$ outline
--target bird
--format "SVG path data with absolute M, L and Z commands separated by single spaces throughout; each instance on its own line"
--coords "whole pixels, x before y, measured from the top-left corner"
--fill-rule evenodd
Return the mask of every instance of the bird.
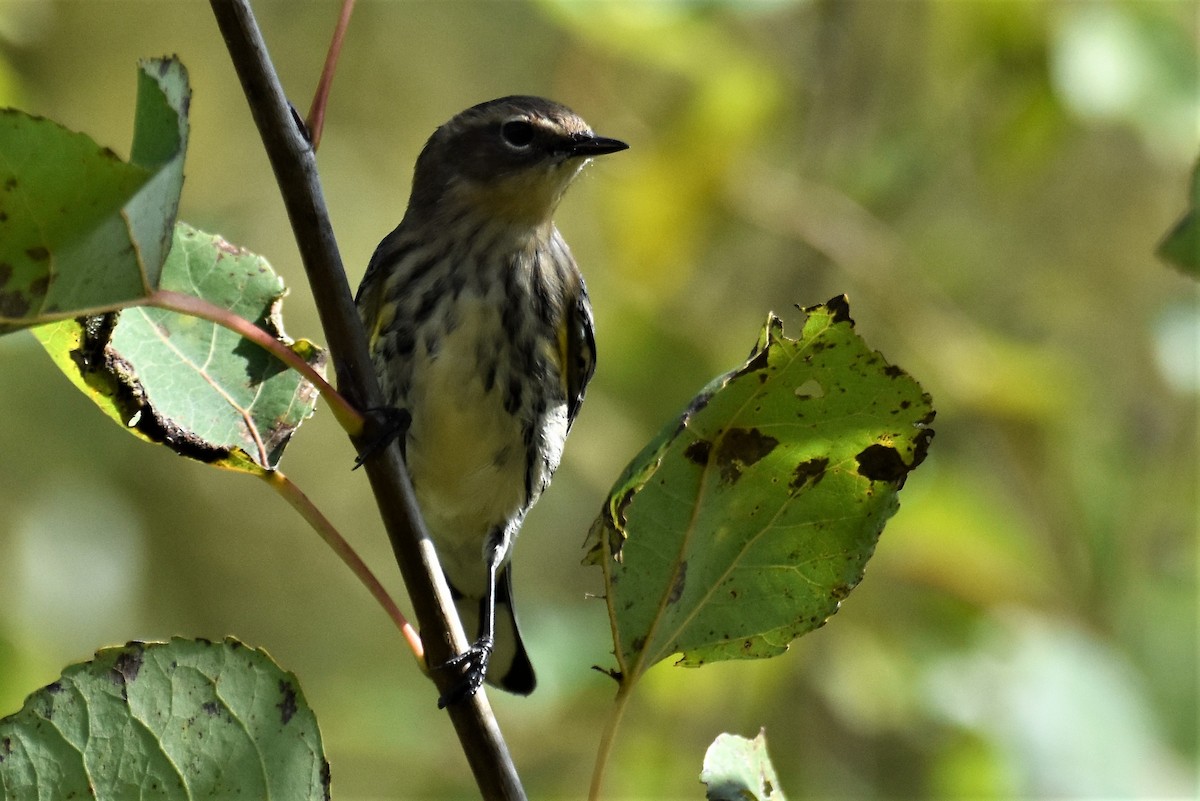
M 465 629 L 478 633 L 470 648 L 439 667 L 458 671 L 454 685 L 438 699 L 441 708 L 475 694 L 483 682 L 523 696 L 533 692 L 537 682 L 513 610 L 511 556 L 521 524 L 560 464 L 566 438 L 579 411 L 596 364 L 593 313 L 584 280 L 552 217 L 565 191 L 589 160 L 628 148 L 624 141 L 596 135 L 582 118 L 560 103 L 538 97 L 514 95 L 471 106 L 435 130 L 416 159 L 409 202 L 400 224 L 381 240 L 370 261 L 355 298 L 383 396 L 391 411 L 416 499 Z

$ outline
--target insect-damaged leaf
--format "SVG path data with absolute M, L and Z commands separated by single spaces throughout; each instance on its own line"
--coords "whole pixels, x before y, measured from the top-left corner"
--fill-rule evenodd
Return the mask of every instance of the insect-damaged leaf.
M 313 412 L 317 394 L 315 388 L 260 347 L 209 321 L 151 307 L 134 307 L 118 312 L 39 327 L 34 332 L 62 371 L 109 416 L 140 438 L 167 445 L 182 455 L 222 467 L 256 473 L 275 467 L 292 433 Z M 320 369 L 325 353 L 304 339 L 294 343 L 283 332 L 281 314 L 284 285 L 263 258 L 180 223 L 162 275 L 161 288 L 198 296 L 255 323 Z
M 889 364 L 855 333 L 844 296 L 804 311 L 809 315 L 799 340 L 785 338 L 781 321 L 771 314 L 745 365 L 713 382 L 629 464 L 591 530 L 589 560 L 603 568 L 618 665 L 615 674 L 630 682 L 659 660 L 681 653 L 679 664 L 695 666 L 714 660 L 773 656 L 786 650 L 791 640 L 822 625 L 859 581 L 886 520 L 898 509 L 897 494 L 908 473 L 923 461 L 933 433 L 931 400 L 905 372 Z

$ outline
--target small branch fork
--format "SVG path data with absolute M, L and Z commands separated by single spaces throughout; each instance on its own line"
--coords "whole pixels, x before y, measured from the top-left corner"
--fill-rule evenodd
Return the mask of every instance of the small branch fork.
M 248 0 L 209 0 L 274 170 L 334 361 L 339 389 L 356 408 L 381 408 L 385 405 L 369 358 L 365 334 L 359 321 L 323 198 L 312 146 L 298 124 L 280 85 Z M 399 450 L 394 444 L 371 456 L 364 464 L 396 558 L 411 599 L 430 663 L 439 664 L 467 649 L 467 640 L 458 622 L 436 554 L 421 521 Z M 482 796 L 487 799 L 522 799 L 526 797 L 484 692 L 449 707 L 450 717 Z M 431 671 L 440 692 L 448 692 L 456 678 L 445 671 Z M 360 451 L 372 432 L 352 438 Z

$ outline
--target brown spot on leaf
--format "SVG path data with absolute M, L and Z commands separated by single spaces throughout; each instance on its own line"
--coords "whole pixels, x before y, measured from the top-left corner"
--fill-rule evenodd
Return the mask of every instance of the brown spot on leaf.
M 858 464 L 858 473 L 871 481 L 900 481 L 913 467 L 905 463 L 898 451 L 893 447 L 877 444 L 873 444 L 864 449 L 855 457 Z
M 25 253 L 31 260 L 39 262 L 47 260 L 49 258 L 50 254 L 49 250 L 42 246 L 34 246 L 26 249 Z
M 673 604 L 678 602 L 683 593 L 686 584 L 687 560 L 681 561 L 673 579 L 672 586 L 667 599 L 667 604 Z
M 721 471 L 722 480 L 732 485 L 740 476 L 742 468 L 754 464 L 772 452 L 779 444 L 779 440 L 763 433 L 757 428 L 738 428 L 730 428 L 722 438 L 717 451 L 717 463 Z
M 896 378 L 904 375 L 904 371 L 900 367 L 893 365 L 888 365 L 883 369 L 884 374 L 890 378 Z
M 793 477 L 789 484 L 789 488 L 793 491 L 798 491 L 805 488 L 816 486 L 824 477 L 829 461 L 827 457 L 818 457 L 798 463 L 793 472 Z
M 841 295 L 830 299 L 825 305 L 831 314 L 831 319 L 833 323 L 849 322 L 853 328 L 854 321 L 850 316 L 848 300 L 847 295 Z
M 16 318 L 23 317 L 27 314 L 31 306 L 30 302 L 26 296 L 20 292 L 0 292 L 0 316 Z
M 119 674 L 123 681 L 127 683 L 136 680 L 144 661 L 144 648 L 141 643 L 130 643 L 115 661 L 112 670 L 115 674 Z
M 286 725 L 297 712 L 297 695 L 295 687 L 289 682 L 285 680 L 279 680 L 279 689 L 282 697 L 280 702 L 276 706 L 280 710 L 282 723 Z
M 839 584 L 831 588 L 829 592 L 830 598 L 836 601 L 840 601 L 846 598 L 850 593 L 853 587 L 843 584 Z
M 112 682 L 121 687 L 121 695 L 124 700 L 128 700 L 128 685 L 136 680 L 144 660 L 144 647 L 142 643 L 132 642 L 126 645 L 125 649 L 118 656 L 109 672 L 109 677 Z
M 932 439 L 935 434 L 934 430 L 929 428 L 924 428 L 918 434 L 914 440 L 914 451 L 913 462 L 909 470 L 914 469 L 924 461 L 928 454 L 928 449 Z M 928 421 L 932 421 L 934 413 L 931 411 L 928 417 Z
M 693 442 L 684 450 L 684 457 L 698 465 L 702 466 L 706 466 L 711 452 L 712 443 L 707 440 L 702 439 Z

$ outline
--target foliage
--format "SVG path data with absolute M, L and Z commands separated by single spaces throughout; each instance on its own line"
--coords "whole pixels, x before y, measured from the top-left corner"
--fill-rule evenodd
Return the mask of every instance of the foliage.
M 169 250 L 183 179 L 183 164 L 188 132 L 186 113 L 190 95 L 186 72 L 178 60 L 148 59 L 140 62 L 134 142 L 129 163 L 83 134 L 74 133 L 51 121 L 6 109 L 0 117 L 0 183 L 4 186 L 0 209 L 0 332 L 114 306 L 144 297 L 158 285 L 160 269 Z
M 97 652 L 93 660 L 66 668 L 59 679 L 29 696 L 21 710 L 0 720 L 0 788 L 5 799 L 74 798 L 158 798 L 163 800 L 228 797 L 329 799 L 329 765 L 323 758 L 320 731 L 294 676 L 281 670 L 265 653 L 228 638 L 224 643 L 176 639 L 168 643 L 131 643 Z
M 205 463 L 256 474 L 275 468 L 288 441 L 302 421 L 313 413 L 317 397 L 312 385 L 264 351 L 214 323 L 167 310 L 141 307 L 108 314 L 76 319 L 37 328 L 34 333 L 63 372 L 109 416 L 129 432 Z M 204 298 L 262 327 L 313 365 L 323 365 L 324 352 L 304 339 L 294 343 L 283 333 L 280 309 L 285 287 L 264 259 L 179 222 L 171 250 L 162 269 L 161 286 Z
M 588 561 L 602 568 L 618 666 L 614 674 L 622 683 L 636 681 L 645 670 L 673 653 L 682 654 L 677 664 L 696 667 L 716 660 L 762 658 L 782 654 L 792 640 L 823 625 L 859 582 L 886 521 L 898 508 L 897 493 L 909 472 L 923 462 L 933 433 L 931 400 L 913 380 L 875 353 L 855 334 L 845 298 L 811 308 L 800 340 L 785 338 L 781 321 L 771 314 L 746 363 L 710 384 L 636 456 L 616 483 L 590 534 Z
M 544 93 L 574 106 L 605 133 L 631 140 L 630 159 L 586 174 L 558 218 L 586 275 L 597 312 L 600 367 L 553 487 L 527 522 L 515 557 L 525 629 L 544 684 L 527 702 L 491 696 L 532 795 L 570 798 L 595 749 L 596 732 L 566 723 L 601 715 L 613 683 L 584 667 L 611 663 L 594 570 L 573 567 L 581 537 L 619 467 L 711 376 L 738 362 L 765 308 L 848 293 L 863 336 L 920 378 L 939 403 L 938 446 L 913 480 L 867 575 L 835 620 L 779 660 L 647 673 L 615 754 L 608 796 L 678 797 L 715 731 L 768 729 L 778 777 L 791 797 L 1019 797 L 1103 794 L 1187 796 L 1195 786 L 1196 720 L 1196 320 L 1195 284 L 1153 257 L 1155 242 L 1179 217 L 1196 154 L 1196 32 L 1189 2 L 827 4 L 784 2 L 616 5 L 508 4 L 359 4 L 319 160 L 351 280 L 402 213 L 411 163 L 429 130 L 457 108 L 516 90 Z M 379 670 L 397 651 L 371 603 L 254 483 L 205 474 L 104 425 L 79 393 L 43 390 L 59 378 L 31 336 L 0 337 L 7 377 L 0 398 L 0 482 L 5 488 L 0 540 L 0 709 L 17 709 L 27 692 L 103 642 L 197 630 L 273 643 L 319 709 L 341 798 L 453 795 L 463 787 L 448 728 L 398 725 L 425 710 L 429 696 L 414 669 Z M 130 64 L 150 48 L 181 53 L 197 81 L 185 217 L 271 258 L 292 286 L 298 273 L 276 190 L 205 4 L 41 3 L 0 6 L 0 103 L 36 110 L 110 143 L 127 137 Z M 341 430 L 319 417 L 288 448 L 289 473 L 319 485 L 315 493 L 374 561 L 387 562 L 361 478 L 329 467 L 354 458 Z M 307 96 L 332 13 L 327 8 L 258 4 L 259 17 L 293 101 Z M 296 291 L 289 299 L 289 329 L 316 331 L 311 299 Z M 437 769 L 399 774 L 398 750 Z

